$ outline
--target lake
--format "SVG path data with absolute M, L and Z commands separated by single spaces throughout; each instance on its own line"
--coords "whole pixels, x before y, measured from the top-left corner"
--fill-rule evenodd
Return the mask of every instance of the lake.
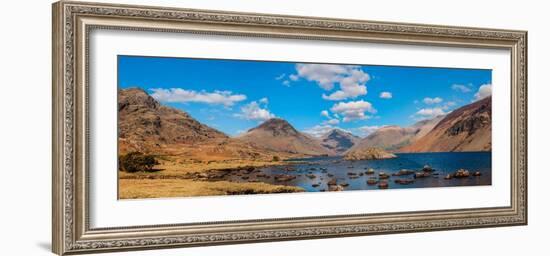
M 248 182 L 254 180 L 271 184 L 297 186 L 301 187 L 310 192 L 328 191 L 328 181 L 335 179 L 338 184 L 347 184 L 343 190 L 366 190 L 379 189 L 377 185 L 368 185 L 367 180 L 373 177 L 378 178 L 380 171 L 390 175 L 388 181 L 389 189 L 405 188 L 447 187 L 460 186 L 491 185 L 491 152 L 444 152 L 442 153 L 397 153 L 397 158 L 376 160 L 346 161 L 341 156 L 333 157 L 322 157 L 287 160 L 288 165 L 275 166 L 260 168 L 258 172 L 251 174 L 248 181 L 242 179 L 242 177 L 232 176 L 228 177 L 229 180 L 239 182 Z M 415 179 L 413 174 L 401 176 L 390 176 L 392 174 L 404 169 L 420 173 L 425 164 L 434 169 L 430 176 Z M 444 179 L 447 174 L 453 174 L 459 169 L 469 170 L 471 176 L 463 178 Z M 293 180 L 281 181 L 274 178 L 282 175 L 294 176 Z M 395 179 L 405 179 L 413 182 L 409 184 L 396 184 Z M 374 174 L 369 175 L 365 172 L 372 167 Z M 482 176 L 473 176 L 473 172 L 479 172 Z

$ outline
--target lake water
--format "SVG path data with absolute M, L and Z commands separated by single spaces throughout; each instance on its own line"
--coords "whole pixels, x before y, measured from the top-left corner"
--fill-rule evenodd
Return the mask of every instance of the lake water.
M 327 182 L 334 179 L 340 184 L 349 184 L 343 190 L 364 190 L 379 189 L 377 185 L 368 185 L 367 180 L 373 177 L 378 178 L 380 171 L 390 175 L 388 180 L 389 189 L 464 186 L 491 185 L 491 152 L 445 152 L 443 153 L 397 153 L 397 158 L 376 160 L 346 161 L 339 157 L 324 157 L 288 160 L 289 165 L 266 167 L 261 169 L 257 172 L 248 175 L 246 181 L 241 177 L 231 176 L 227 179 L 238 182 L 247 182 L 254 180 L 271 184 L 297 186 L 301 187 L 310 192 L 329 191 Z M 435 170 L 430 177 L 414 178 L 413 174 L 403 176 L 390 176 L 402 169 L 420 172 L 425 165 L 429 165 Z M 444 179 L 447 174 L 453 174 L 459 169 L 468 169 L 471 177 L 461 178 Z M 296 176 L 291 181 L 277 181 L 274 177 L 281 174 Z M 404 185 L 395 183 L 395 179 L 403 179 L 414 180 L 411 184 Z M 371 167 L 375 172 L 372 176 L 365 173 Z M 473 172 L 480 172 L 482 176 L 473 176 Z

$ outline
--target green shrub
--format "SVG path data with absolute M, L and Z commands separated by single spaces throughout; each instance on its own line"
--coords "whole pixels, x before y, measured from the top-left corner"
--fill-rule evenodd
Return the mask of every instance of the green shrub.
M 154 157 L 150 155 L 146 155 L 140 152 L 131 152 L 125 155 L 119 156 L 119 170 L 132 173 L 134 172 L 145 171 L 151 171 L 153 167 L 159 163 Z

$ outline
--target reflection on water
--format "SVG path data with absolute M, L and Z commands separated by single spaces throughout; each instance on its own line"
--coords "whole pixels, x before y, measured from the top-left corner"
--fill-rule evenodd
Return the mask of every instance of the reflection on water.
M 369 178 L 378 178 L 381 172 L 389 174 L 387 181 L 389 188 L 413 188 L 436 187 L 491 185 L 491 152 L 446 152 L 444 153 L 406 153 L 396 154 L 398 158 L 375 160 L 353 161 L 346 161 L 339 157 L 324 157 L 288 160 L 289 165 L 260 168 L 259 172 L 252 173 L 244 180 L 242 176 L 230 176 L 226 178 L 232 181 L 241 182 L 257 181 L 272 184 L 298 186 L 309 192 L 329 191 L 328 181 L 334 180 L 339 184 L 344 184 L 344 190 L 362 190 L 379 189 L 377 185 L 370 185 L 366 183 Z M 399 176 L 391 176 L 403 169 L 420 172 L 425 165 L 431 166 L 434 170 L 428 177 L 414 178 L 414 174 Z M 479 172 L 482 176 L 473 176 L 461 178 L 444 179 L 447 174 L 453 174 L 459 169 L 468 169 L 470 173 Z M 394 182 L 398 179 L 408 180 L 411 184 L 399 184 Z M 375 174 L 367 174 L 368 169 L 373 169 Z M 284 177 L 293 177 L 293 179 L 285 181 Z

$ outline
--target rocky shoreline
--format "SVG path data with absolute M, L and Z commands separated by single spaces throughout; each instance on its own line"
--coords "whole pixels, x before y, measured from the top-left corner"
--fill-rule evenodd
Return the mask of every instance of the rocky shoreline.
M 328 191 L 332 192 L 350 190 L 356 190 L 357 181 L 363 182 L 366 187 L 377 189 L 386 189 L 412 186 L 420 180 L 429 179 L 438 179 L 442 182 L 454 179 L 475 178 L 483 174 L 479 171 L 474 171 L 463 169 L 458 169 L 452 173 L 441 175 L 439 171 L 427 165 L 417 169 L 401 169 L 393 171 L 384 171 L 366 167 L 358 169 L 356 161 L 336 160 L 326 159 L 327 166 L 323 166 L 323 162 L 293 161 L 289 162 L 283 161 L 270 164 L 241 166 L 188 172 L 173 172 L 165 173 L 161 171 L 154 173 L 139 173 L 120 177 L 121 181 L 128 180 L 141 180 L 145 183 L 171 181 L 185 183 L 191 186 L 198 184 L 205 188 L 205 195 L 212 193 L 211 188 L 216 187 L 217 194 L 224 195 L 285 193 L 311 191 L 323 192 Z M 334 164 L 338 167 L 331 166 L 329 165 Z
M 309 170 L 300 170 L 288 165 L 288 167 L 283 167 L 286 173 L 271 175 L 264 173 L 261 168 L 253 167 L 246 167 L 233 169 L 215 170 L 204 172 L 189 173 L 185 178 L 201 181 L 220 181 L 232 176 L 240 177 L 240 182 L 265 182 L 270 183 L 266 179 L 275 181 L 273 183 L 281 183 L 290 182 L 302 176 L 311 180 L 310 186 L 316 188 L 321 186 L 323 178 L 316 179 L 320 177 L 312 172 L 319 171 L 323 174 L 327 174 L 327 177 L 333 177 L 323 181 L 328 189 L 320 191 L 345 191 L 349 184 L 348 182 L 342 181 L 335 178 L 334 173 L 328 172 L 324 167 L 314 168 L 309 168 Z M 366 183 L 370 186 L 376 185 L 381 189 L 386 189 L 391 187 L 390 181 L 396 184 L 403 185 L 407 185 L 414 184 L 418 179 L 435 178 L 440 178 L 439 172 L 427 164 L 423 168 L 416 170 L 402 169 L 391 173 L 380 171 L 377 172 L 370 168 L 364 171 L 347 171 L 347 179 L 352 180 L 364 176 L 368 177 Z M 446 180 L 482 176 L 481 172 L 477 171 L 472 172 L 464 169 L 457 169 L 454 173 L 446 175 L 443 179 Z

